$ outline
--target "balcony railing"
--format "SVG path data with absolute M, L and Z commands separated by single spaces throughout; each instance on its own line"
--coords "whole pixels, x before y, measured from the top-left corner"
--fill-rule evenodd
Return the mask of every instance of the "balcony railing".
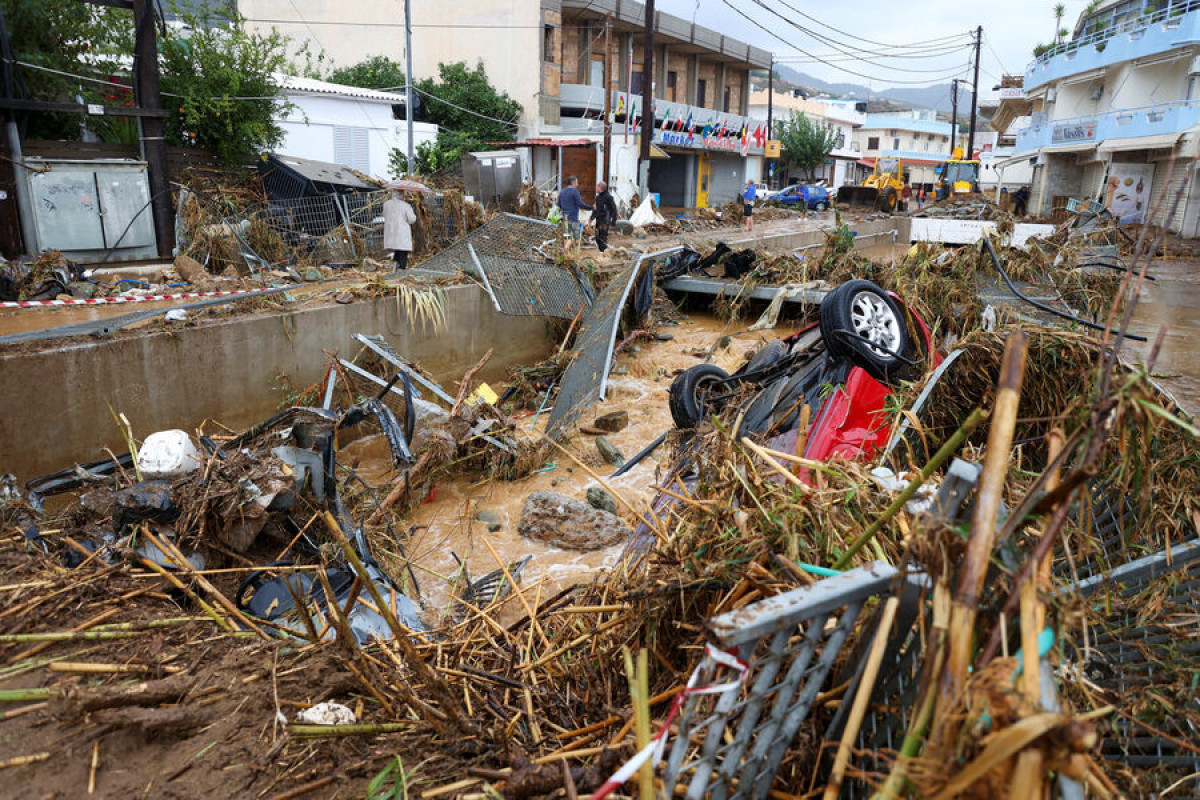
M 747 126 L 748 145 L 747 153 L 762 154 L 765 138 L 765 123 L 746 116 L 655 98 L 655 141 L 664 145 L 728 151 L 741 150 L 740 146 L 734 147 L 729 140 Z M 604 106 L 604 87 L 575 84 L 561 84 L 559 93 L 560 107 L 564 110 L 571 109 L 584 112 L 583 117 L 561 116 L 562 132 L 595 133 L 601 132 Z M 623 118 L 642 119 L 642 97 L 636 94 L 631 97 L 622 91 L 613 91 L 611 101 L 611 109 L 614 116 L 614 132 L 624 129 Z M 722 130 L 727 132 L 727 136 L 712 136 L 710 142 L 704 134 L 706 125 L 710 133 L 715 134 Z M 691 125 L 690 133 L 686 126 L 690 119 Z M 669 122 L 669 127 L 664 131 L 663 124 Z M 756 131 L 764 135 L 754 136 Z
M 1164 9 L 1109 25 L 1074 39 L 1054 45 L 1038 56 L 1027 68 L 1024 85 L 1026 91 L 1061 77 L 1155 54 L 1183 46 L 1200 38 L 1200 0 L 1187 0 Z
M 1127 109 L 1115 109 L 1105 113 L 1053 120 L 1035 119 L 1034 124 L 1018 132 L 1016 149 L 1018 153 L 1030 152 L 1046 147 L 1081 142 L 1099 143 L 1111 139 L 1124 139 L 1184 132 L 1200 123 L 1200 100 L 1166 103 Z M 1055 136 L 1057 130 L 1060 134 L 1057 141 Z

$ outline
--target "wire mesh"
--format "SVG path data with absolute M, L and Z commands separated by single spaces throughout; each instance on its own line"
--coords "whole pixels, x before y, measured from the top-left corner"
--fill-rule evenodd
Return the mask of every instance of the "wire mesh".
M 767 797 L 776 773 L 802 723 L 808 716 L 866 602 L 871 597 L 887 590 L 899 573 L 887 564 L 875 563 L 757 603 L 710 620 L 709 624 L 722 648 L 734 649 L 750 669 L 743 690 L 713 696 L 693 695 L 686 703 L 680 718 L 679 729 L 663 776 L 669 794 L 678 794 L 680 783 L 686 783 L 687 798 L 713 797 L 719 800 Z M 699 685 L 713 682 L 715 665 L 708 659 L 703 665 Z
M 567 267 L 489 254 L 477 254 L 478 264 L 486 278 L 486 286 L 498 310 L 503 314 L 516 315 L 548 316 L 572 320 L 590 301 L 590 291 L 580 275 Z
M 603 399 L 608 373 L 612 365 L 612 355 L 622 311 L 633 284 L 643 268 L 678 252 L 682 249 L 678 247 L 644 255 L 619 273 L 606 285 L 585 315 L 573 349 L 573 358 L 563 374 L 553 410 L 547 425 L 547 436 L 559 440 L 576 421 L 584 409 Z
M 542 262 L 547 260 L 543 254 L 547 245 L 552 243 L 557 234 L 557 227 L 544 221 L 503 212 L 419 264 L 421 269 L 456 275 L 459 271 L 476 275 L 476 269 L 467 244 L 472 246 L 479 257 L 493 256 Z

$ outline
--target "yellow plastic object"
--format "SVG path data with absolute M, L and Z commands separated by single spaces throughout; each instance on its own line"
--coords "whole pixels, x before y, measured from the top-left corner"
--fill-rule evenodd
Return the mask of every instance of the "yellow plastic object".
M 481 401 L 493 405 L 497 403 L 499 399 L 499 395 L 485 382 L 480 384 L 474 392 L 468 397 L 467 402 L 473 405 L 479 404 Z

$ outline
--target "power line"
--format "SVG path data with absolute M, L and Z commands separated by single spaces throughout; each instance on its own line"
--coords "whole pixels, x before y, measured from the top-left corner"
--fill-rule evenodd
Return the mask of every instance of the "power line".
M 799 15 L 844 36 L 879 47 L 895 48 L 918 47 L 922 45 L 945 41 L 960 37 L 970 37 L 970 32 L 954 34 L 949 37 L 942 37 L 905 44 L 900 44 L 880 42 L 855 35 L 828 24 L 804 12 L 782 0 L 776 0 L 782 5 Z
M 900 80 L 889 78 L 885 79 L 846 68 L 822 58 L 802 49 L 759 22 L 734 5 L 730 0 L 722 0 L 726 5 L 753 25 L 777 40 L 789 48 L 797 51 L 838 71 L 843 72 L 873 81 L 890 84 L 907 85 L 926 85 L 960 75 L 962 70 L 956 70 L 936 78 L 921 80 Z
M 360 22 L 341 20 L 305 20 L 266 18 L 245 18 L 245 21 L 266 24 L 311 25 L 378 28 L 404 28 L 404 22 Z M 424 23 L 411 25 L 413 29 L 421 28 L 438 29 L 471 29 L 542 30 L 544 26 L 540 25 L 451 23 Z M 581 29 L 591 27 L 587 25 L 566 25 L 561 24 L 553 26 L 560 29 Z
M 1003 74 L 1012 74 L 991 44 L 990 37 L 985 37 L 984 41 L 987 45 L 988 49 L 996 60 L 997 64 L 1001 69 Z

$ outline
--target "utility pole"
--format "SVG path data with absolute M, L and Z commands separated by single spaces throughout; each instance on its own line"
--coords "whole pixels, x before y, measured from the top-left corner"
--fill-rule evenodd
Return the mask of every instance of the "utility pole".
M 151 207 L 159 257 L 166 258 L 173 256 L 174 245 L 174 210 L 171 195 L 164 121 L 158 114 L 140 117 L 140 130 L 144 156 L 147 162 L 151 197 Z M 162 111 L 160 88 L 154 0 L 133 0 L 136 70 L 135 80 L 136 102 L 139 107 L 151 112 Z
M 405 114 L 407 127 L 407 156 L 408 174 L 412 176 L 415 166 L 414 132 L 413 73 L 411 46 L 412 48 L 411 25 L 411 0 L 405 0 L 405 20 L 406 90 Z
M 604 132 L 602 171 L 603 179 L 607 185 L 610 180 L 610 159 L 612 138 L 611 133 L 611 105 L 612 87 L 610 67 L 611 57 L 611 24 L 612 16 L 610 12 L 606 15 L 605 30 L 605 47 L 603 64 L 604 76 L 603 80 L 604 96 L 603 128 Z
M 952 112 L 952 129 L 950 139 L 950 155 L 952 159 L 957 144 L 957 105 L 958 85 L 959 81 L 957 78 L 952 80 L 951 92 Z
M 4 249 L 13 257 L 20 255 L 23 249 L 24 253 L 34 254 L 37 246 L 33 209 L 28 186 L 15 110 L 6 111 L 6 132 L 13 176 L 13 185 L 20 236 L 16 236 L 16 230 L 11 230 L 11 217 L 6 215 L 6 220 L 0 223 L 7 235 L 11 235 L 12 241 L 5 244 Z M 15 99 L 15 84 L 13 72 L 13 54 L 2 6 L 0 6 L 0 58 L 3 62 L 3 90 L 6 101 Z M 14 246 L 19 239 L 23 247 Z
M 982 33 L 982 26 L 978 26 L 976 30 L 975 53 L 972 93 L 967 151 L 966 158 L 969 159 L 973 158 L 976 127 L 977 101 L 979 90 L 979 74 Z
M 772 138 L 773 118 L 773 84 L 774 64 L 773 55 L 769 70 L 768 81 L 767 136 L 767 140 Z
M 643 69 L 642 127 L 639 162 L 639 198 L 644 201 L 648 193 L 648 181 L 650 162 L 651 144 L 654 133 L 653 97 L 654 87 L 654 44 L 655 0 L 646 0 Z

